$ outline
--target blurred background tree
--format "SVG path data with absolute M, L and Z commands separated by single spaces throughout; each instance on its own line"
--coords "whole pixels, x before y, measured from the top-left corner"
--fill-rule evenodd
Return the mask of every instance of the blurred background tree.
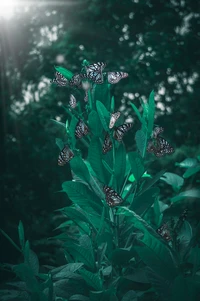
M 99 0 L 31 1 L 9 0 L 0 2 L 0 114 L 1 118 L 0 131 L 0 150 L 1 166 L 0 183 L 1 187 L 0 214 L 1 228 L 14 238 L 16 234 L 16 226 L 21 218 L 25 226 L 27 239 L 38 240 L 53 235 L 53 210 L 66 206 L 66 196 L 56 192 L 60 190 L 62 182 L 70 178 L 70 172 L 67 166 L 62 169 L 57 166 L 58 149 L 55 145 L 55 137 L 63 137 L 64 132 L 49 119 L 53 118 L 65 122 L 67 116 L 61 106 L 68 103 L 70 90 L 49 84 L 54 75 L 54 65 L 60 65 L 74 72 L 79 72 L 83 58 L 93 62 L 102 61 L 107 63 L 107 70 L 126 71 L 130 76 L 111 89 L 118 106 L 128 120 L 133 119 L 135 130 L 138 129 L 137 119 L 130 107 L 130 101 L 140 108 L 139 98 L 146 99 L 153 88 L 155 92 L 157 105 L 157 116 L 156 123 L 165 128 L 165 135 L 176 149 L 175 155 L 154 161 L 150 171 L 154 173 L 164 166 L 174 171 L 174 163 L 188 157 L 199 155 L 200 108 L 199 104 L 200 84 L 199 72 L 200 62 L 200 2 L 195 0 L 172 0 L 168 1 L 138 0 Z M 15 254 L 13 247 L 0 235 L 1 262 L 15 262 L 19 254 Z M 130 150 L 134 145 L 134 135 L 131 142 L 129 138 L 126 143 Z

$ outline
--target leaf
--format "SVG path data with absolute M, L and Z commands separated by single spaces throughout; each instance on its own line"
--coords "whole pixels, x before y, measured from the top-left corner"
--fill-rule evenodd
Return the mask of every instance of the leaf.
M 178 166 L 182 168 L 186 168 L 193 167 L 198 163 L 197 159 L 193 158 L 188 158 L 183 161 L 179 163 L 177 161 L 175 165 L 176 166 Z
M 52 119 L 49 119 L 58 125 L 65 128 L 65 124 L 56 120 Z
M 88 271 L 84 269 L 83 268 L 80 272 L 81 275 L 88 285 L 92 287 L 94 289 L 98 291 L 101 291 L 102 289 L 102 281 L 99 276 L 98 274 L 95 274 Z
M 141 215 L 145 212 L 151 207 L 160 191 L 161 190 L 157 187 L 152 187 L 137 197 L 133 199 L 130 209 L 137 213 L 137 214 Z
M 103 127 L 106 132 L 109 132 L 109 126 L 110 114 L 104 105 L 98 100 L 97 99 L 96 105 L 97 111 L 101 122 Z
M 149 279 L 148 281 L 146 274 L 147 270 L 144 266 L 143 268 L 137 268 L 131 269 L 131 274 L 125 275 L 124 278 L 130 280 L 134 282 L 145 283 L 149 283 Z
M 112 96 L 111 101 L 111 112 L 114 112 L 115 110 L 115 101 L 114 96 Z
M 20 279 L 26 283 L 28 289 L 32 292 L 40 292 L 39 284 L 34 276 L 33 272 L 30 268 L 30 267 L 23 263 L 18 265 L 13 268 L 14 271 Z
M 98 100 L 102 102 L 107 110 L 111 109 L 110 108 L 110 85 L 105 83 L 104 83 L 100 85 L 99 84 L 95 84 L 93 85 L 92 94 L 93 101 L 96 103 Z
M 109 276 L 111 274 L 112 270 L 112 266 L 110 265 L 108 266 L 102 270 L 102 273 L 104 277 L 107 276 Z
M 165 172 L 165 170 L 162 170 L 156 174 L 152 179 L 148 179 L 143 186 L 141 193 L 138 194 L 140 194 L 144 193 L 144 192 L 156 183 Z
M 143 130 L 141 129 L 142 130 L 138 130 L 135 135 L 136 144 L 139 151 L 141 155 L 143 155 L 146 149 L 147 138 Z
M 148 102 L 148 135 L 150 136 L 153 130 L 154 121 L 155 107 L 154 95 L 154 91 L 153 90 L 150 94 Z
M 123 296 L 122 301 L 137 301 L 138 300 L 136 292 L 132 290 L 129 291 Z
M 72 255 L 76 262 L 78 262 L 78 261 L 85 264 L 88 267 L 92 269 L 96 268 L 95 267 L 95 262 L 93 252 L 93 250 L 86 248 L 85 248 L 82 246 L 74 243 L 70 243 L 70 245 L 67 241 L 67 243 L 64 243 L 64 245 L 67 251 Z
M 200 198 L 200 190 L 198 189 L 192 188 L 194 189 L 192 189 L 182 192 L 176 196 L 172 198 L 171 197 L 171 202 L 173 202 L 173 203 L 177 202 L 186 198 Z
M 121 188 L 122 185 L 124 181 L 126 166 L 126 151 L 124 145 L 125 144 L 120 144 L 118 148 L 115 153 L 115 161 L 114 176 L 116 179 L 118 187 Z
M 128 264 L 128 263 L 132 257 L 133 258 L 136 254 L 136 253 L 134 249 L 126 248 L 118 248 L 114 250 L 110 256 L 110 259 L 111 257 L 113 263 L 117 265 L 122 265 Z
M 102 133 L 103 128 L 100 120 L 99 116 L 95 110 L 92 110 L 90 113 L 88 118 L 89 122 L 89 127 L 94 135 L 98 137 L 100 137 Z
M 145 128 L 145 121 L 142 117 L 139 111 L 136 106 L 132 103 L 130 103 L 137 116 L 140 121 L 144 126 Z
M 74 173 L 80 178 L 86 182 L 89 183 L 90 179 L 90 177 L 88 169 L 86 165 L 82 159 L 81 157 L 77 156 L 75 157 L 71 160 L 70 161 L 70 166 Z
M 64 148 L 64 144 L 62 140 L 63 139 L 57 138 L 56 139 L 56 145 L 59 147 L 60 151 Z
M 89 301 L 89 298 L 83 295 L 77 294 L 76 295 L 72 295 L 69 299 L 69 301 Z
M 200 171 L 200 164 L 197 165 L 192 167 L 189 167 L 185 173 L 183 174 L 183 178 L 188 178 L 192 176 L 198 172 Z
M 69 263 L 63 267 L 62 270 L 56 273 L 52 270 L 51 272 L 53 275 L 53 280 L 58 280 L 60 278 L 68 278 L 83 266 L 83 263 Z
M 172 293 L 172 296 L 171 301 L 175 301 L 180 300 L 182 301 L 195 300 L 195 295 L 196 295 L 193 285 L 191 290 L 191 283 L 188 283 L 187 278 L 186 278 L 182 275 L 180 275 L 174 279 L 173 285 L 171 289 Z
M 128 153 L 128 155 L 130 163 L 132 172 L 137 182 L 140 179 L 144 172 L 145 171 L 143 161 L 141 157 L 138 153 L 134 152 L 132 152 Z
M 19 239 L 22 250 L 24 249 L 25 244 L 24 229 L 22 221 L 20 220 L 18 227 L 18 231 Z
M 164 177 L 159 178 L 168 184 L 174 187 L 179 188 L 184 185 L 184 179 L 178 175 L 173 173 L 167 172 L 165 172 L 163 176 Z
M 89 190 L 87 186 L 81 183 L 69 181 L 67 181 L 62 184 L 63 191 L 66 192 L 73 203 L 78 205 L 82 208 L 87 210 L 91 210 L 90 209 L 91 206 L 95 211 L 96 212 L 100 212 L 101 215 L 103 205 L 102 203 L 96 195 L 90 190 Z
M 64 67 L 54 66 L 55 70 L 61 73 L 66 79 L 70 80 L 72 78 L 73 74 L 72 72 L 65 68 Z
M 93 137 L 90 144 L 88 152 L 88 158 L 87 158 L 90 164 L 96 175 L 101 182 L 105 182 L 104 171 L 103 172 L 102 157 L 102 147 L 98 138 Z

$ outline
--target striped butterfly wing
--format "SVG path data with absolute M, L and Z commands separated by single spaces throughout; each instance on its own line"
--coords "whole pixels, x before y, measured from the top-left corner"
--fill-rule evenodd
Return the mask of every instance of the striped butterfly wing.
M 82 87 L 81 80 L 81 75 L 79 74 L 75 74 L 71 79 L 69 82 L 70 86 L 77 87 L 77 88 L 81 88 Z
M 152 137 L 156 139 L 158 136 L 158 135 L 164 131 L 164 128 L 162 127 L 155 127 L 152 134 Z
M 128 124 L 124 124 L 116 128 L 114 132 L 114 138 L 120 142 L 121 142 L 125 134 L 132 128 L 133 124 L 131 123 L 126 123 Z
M 75 136 L 77 139 L 81 139 L 81 138 L 89 133 L 89 129 L 87 125 L 81 120 L 80 119 L 76 126 L 75 131 Z
M 116 112 L 116 113 L 111 114 L 110 123 L 109 122 L 109 127 L 111 130 L 114 126 L 119 117 L 120 117 L 121 113 L 120 112 Z
M 77 104 L 76 97 L 75 99 L 74 95 L 70 94 L 70 99 L 69 103 L 70 107 L 74 109 L 75 107 L 76 109 Z
M 128 77 L 128 73 L 123 72 L 119 72 L 118 71 L 114 72 L 108 72 L 107 75 L 108 81 L 110 84 L 114 84 L 118 83 L 121 79 Z
M 172 240 L 172 238 L 167 224 L 166 223 L 164 224 L 155 231 L 164 239 L 168 242 Z
M 86 67 L 86 72 L 87 78 L 94 82 L 94 83 L 98 84 L 102 84 L 103 82 L 103 75 L 102 70 L 105 68 L 106 64 L 102 62 L 98 62 L 93 64 L 92 64 Z
M 112 148 L 112 142 L 108 133 L 107 133 L 105 137 L 105 138 L 102 150 L 103 154 L 105 154 L 111 150 Z
M 155 154 L 157 157 L 161 157 L 167 154 L 170 154 L 174 152 L 174 149 L 164 138 L 159 136 L 157 139 L 157 147 L 155 153 Z
M 74 156 L 74 154 L 70 148 L 66 145 L 65 145 L 63 149 L 61 151 L 58 158 L 58 164 L 59 166 L 63 166 L 71 160 Z
M 105 198 L 107 203 L 110 207 L 113 207 L 118 205 L 122 203 L 123 201 L 123 200 L 117 192 L 111 188 L 105 185 L 103 189 L 105 194 Z
M 55 78 L 50 82 L 53 83 L 57 84 L 57 86 L 61 86 L 60 87 L 68 85 L 69 82 L 60 72 L 56 71 L 55 74 Z

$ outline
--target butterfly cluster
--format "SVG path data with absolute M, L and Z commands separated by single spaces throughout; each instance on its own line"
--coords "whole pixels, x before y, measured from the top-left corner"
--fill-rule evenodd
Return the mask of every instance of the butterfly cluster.
M 113 137 L 113 138 L 120 142 L 121 142 L 125 134 L 132 128 L 133 124 L 131 123 L 126 123 L 114 128 Z M 111 150 L 113 145 L 110 137 L 108 133 L 106 133 L 105 139 L 103 145 L 103 154 L 105 154 Z
M 63 166 L 67 163 L 74 157 L 74 153 L 72 151 L 69 147 L 68 145 L 65 145 L 63 149 L 61 151 L 58 158 L 58 164 L 59 166 Z
M 174 148 L 162 137 L 159 135 L 165 130 L 161 127 L 156 127 L 153 132 L 152 135 L 152 136 L 148 143 L 147 148 L 147 152 L 152 153 L 157 157 L 161 157 L 167 154 L 170 154 L 174 152 Z
M 106 184 L 103 188 L 103 190 L 105 194 L 105 199 L 107 203 L 110 207 L 113 207 L 118 205 L 122 203 L 123 201 L 123 200 L 117 192 L 108 186 Z

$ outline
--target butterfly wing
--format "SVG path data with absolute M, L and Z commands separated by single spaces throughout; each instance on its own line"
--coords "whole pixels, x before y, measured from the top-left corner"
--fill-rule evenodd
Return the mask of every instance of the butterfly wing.
M 111 84 L 115 84 L 119 82 L 122 78 L 124 78 L 128 77 L 128 73 L 122 72 L 108 72 L 107 76 L 108 80 L 109 83 Z
M 132 123 L 127 123 L 129 124 L 124 124 L 116 128 L 114 132 L 114 138 L 120 142 L 121 142 L 125 134 L 131 129 L 133 125 Z
M 80 74 L 77 74 L 73 75 L 73 76 L 69 82 L 70 86 L 74 86 L 78 88 L 81 88 L 82 84 L 81 86 L 81 75 Z
M 110 207 L 113 207 L 118 205 L 122 203 L 123 201 L 123 200 L 116 191 L 109 187 L 105 185 L 103 189 L 105 194 L 105 198 L 107 203 Z
M 159 134 L 163 132 L 164 130 L 164 128 L 162 127 L 155 127 L 153 131 L 152 136 L 153 138 L 157 138 Z
M 121 113 L 120 112 L 116 112 L 116 113 L 111 114 L 110 123 L 109 122 L 109 127 L 111 130 L 114 126 L 117 120 L 120 116 Z
M 105 137 L 104 143 L 103 146 L 103 151 L 102 149 L 103 153 L 104 154 L 105 154 L 111 150 L 112 148 L 112 142 L 108 133 L 107 133 Z
M 159 136 L 157 139 L 157 146 L 155 154 L 158 157 L 164 156 L 166 154 L 170 154 L 174 152 L 174 148 L 162 137 Z
M 88 134 L 89 130 L 89 129 L 85 123 L 81 120 L 80 119 L 76 126 L 75 130 L 75 134 L 76 138 L 80 139 L 84 136 Z
M 75 107 L 76 109 L 77 104 L 76 97 L 75 99 L 74 95 L 70 94 L 70 99 L 69 103 L 70 107 L 74 109 Z
M 60 87 L 68 85 L 69 82 L 60 72 L 56 71 L 55 76 L 55 78 L 50 82 L 53 83 L 57 84 L 57 86 L 61 86 Z
M 74 154 L 70 148 L 66 145 L 65 145 L 63 149 L 61 151 L 58 158 L 58 164 L 59 166 L 63 166 L 71 160 L 74 156 Z
M 164 224 L 160 227 L 157 229 L 157 233 L 162 237 L 168 242 L 172 240 L 172 238 L 170 232 L 166 223 Z
M 90 65 L 86 67 L 86 72 L 87 78 L 94 82 L 94 83 L 99 84 L 103 83 L 103 75 L 102 70 L 105 68 L 106 64 L 102 62 L 97 62 L 99 63 L 95 63 Z

